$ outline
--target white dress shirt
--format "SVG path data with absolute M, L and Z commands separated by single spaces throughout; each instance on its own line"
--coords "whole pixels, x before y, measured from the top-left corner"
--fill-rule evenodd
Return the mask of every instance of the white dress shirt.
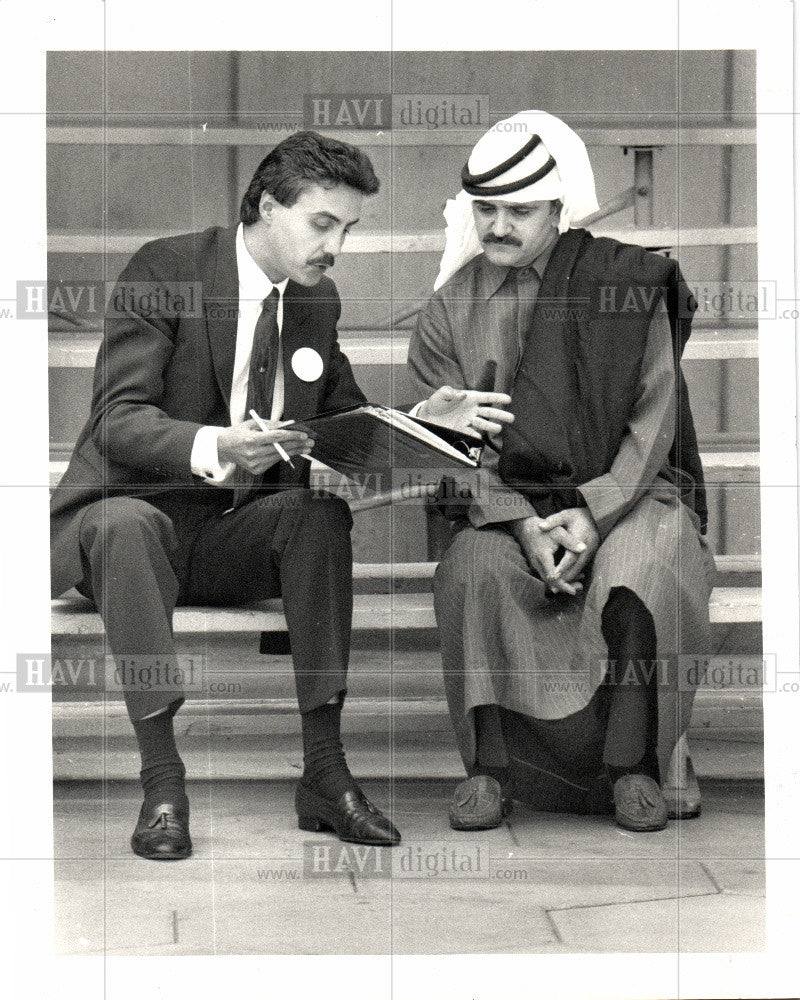
M 263 419 L 278 420 L 282 418 L 284 399 L 284 384 L 281 337 L 283 317 L 283 298 L 288 278 L 274 285 L 253 259 L 244 242 L 243 225 L 239 224 L 236 235 L 236 257 L 238 277 L 238 315 L 234 364 L 230 400 L 230 421 L 232 426 L 247 419 L 246 406 L 249 371 L 255 328 L 262 309 L 263 300 L 277 287 L 279 294 L 277 321 L 279 336 L 279 345 L 271 414 L 259 414 Z M 228 483 L 236 466 L 230 462 L 220 465 L 217 446 L 219 434 L 224 428 L 204 425 L 196 434 L 190 459 L 191 471 L 208 482 L 218 484 Z

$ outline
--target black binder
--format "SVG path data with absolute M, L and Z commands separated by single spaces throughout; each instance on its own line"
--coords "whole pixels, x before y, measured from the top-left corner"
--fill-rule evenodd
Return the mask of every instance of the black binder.
M 479 468 L 483 439 L 479 436 L 467 435 L 417 418 L 382 405 L 367 404 L 328 412 L 297 421 L 292 425 L 307 430 L 315 440 L 311 456 L 355 483 L 359 491 L 357 499 L 349 505 L 354 509 L 362 509 L 432 494 L 444 476 Z

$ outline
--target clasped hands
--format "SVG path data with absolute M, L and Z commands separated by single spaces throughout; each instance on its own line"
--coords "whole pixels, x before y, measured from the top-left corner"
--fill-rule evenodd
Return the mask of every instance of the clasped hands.
M 600 543 L 600 537 L 593 518 L 587 508 L 569 508 L 545 518 L 533 516 L 510 522 L 508 527 L 520 546 L 532 570 L 552 593 L 564 593 L 575 596 L 583 590 L 581 579 L 586 566 L 594 556 Z M 559 562 L 555 564 L 555 554 L 562 547 L 565 551 Z
M 217 444 L 218 455 L 220 463 L 233 463 L 254 475 L 260 475 L 282 460 L 274 445 L 277 440 L 290 457 L 297 456 L 308 457 L 315 440 L 303 430 L 288 428 L 294 421 L 263 421 L 269 427 L 269 431 L 262 430 L 253 418 L 243 422 L 224 429 L 219 434 Z
M 583 588 L 581 581 L 584 570 L 597 551 L 600 539 L 593 517 L 587 508 L 570 508 L 545 518 L 533 516 L 510 522 L 508 527 L 522 549 L 533 572 L 538 575 L 552 593 L 565 593 L 575 597 Z M 499 434 L 505 425 L 511 424 L 515 417 L 504 408 L 512 402 L 508 394 L 454 388 L 444 385 L 422 404 L 417 414 L 420 418 L 452 428 L 462 433 Z M 561 549 L 566 550 L 556 566 L 555 555 Z

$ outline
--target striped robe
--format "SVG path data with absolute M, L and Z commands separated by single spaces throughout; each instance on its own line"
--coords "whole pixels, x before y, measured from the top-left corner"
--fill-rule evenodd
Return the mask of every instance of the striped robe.
M 641 599 L 653 617 L 657 639 L 658 759 L 663 776 L 675 744 L 688 725 L 694 694 L 690 656 L 706 656 L 710 645 L 708 605 L 715 567 L 696 514 L 679 500 L 666 463 L 675 432 L 675 373 L 668 317 L 662 305 L 650 324 L 635 404 L 625 436 L 609 472 L 580 487 L 602 538 L 580 596 L 549 596 L 504 524 L 536 513 L 524 497 L 504 485 L 496 474 L 497 457 L 487 447 L 477 493 L 435 576 L 434 592 L 448 704 L 462 758 L 468 769 L 475 763 L 474 708 L 494 704 L 508 725 L 496 731 L 488 764 L 512 766 L 517 786 L 529 789 L 528 798 L 536 807 L 585 811 L 595 802 L 604 740 L 603 698 L 608 652 L 599 627 L 603 608 L 613 587 L 627 587 Z M 409 371 L 421 399 L 443 385 L 511 392 L 546 259 L 524 269 L 502 268 L 481 257 L 467 265 L 434 295 L 420 315 L 409 349 Z M 472 294 L 464 295 L 465 272 L 469 272 Z M 495 373 L 492 386 L 485 385 L 486 371 Z

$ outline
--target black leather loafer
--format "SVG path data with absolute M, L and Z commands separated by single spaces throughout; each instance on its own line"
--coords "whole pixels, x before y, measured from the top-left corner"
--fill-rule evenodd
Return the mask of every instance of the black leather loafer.
M 358 787 L 349 789 L 335 802 L 322 796 L 312 787 L 301 781 L 296 785 L 295 806 L 298 817 L 298 825 L 301 830 L 316 832 L 331 830 L 336 833 L 340 840 L 354 843 L 383 846 L 391 846 L 400 842 L 401 836 L 394 826 L 367 798 Z
M 503 793 L 500 783 L 494 778 L 484 775 L 476 775 L 462 782 L 456 787 L 449 813 L 450 825 L 452 829 L 466 831 L 491 829 L 499 826 L 504 818 L 512 812 L 513 800 Z
M 192 854 L 192 844 L 189 832 L 189 810 L 168 801 L 149 807 L 143 803 L 135 830 L 131 839 L 131 847 L 137 855 L 152 860 L 173 860 L 186 858 Z
M 630 774 L 621 776 L 613 785 L 616 823 L 622 827 L 635 832 L 650 832 L 662 830 L 667 826 L 668 810 L 659 785 L 650 777 L 638 774 Z

